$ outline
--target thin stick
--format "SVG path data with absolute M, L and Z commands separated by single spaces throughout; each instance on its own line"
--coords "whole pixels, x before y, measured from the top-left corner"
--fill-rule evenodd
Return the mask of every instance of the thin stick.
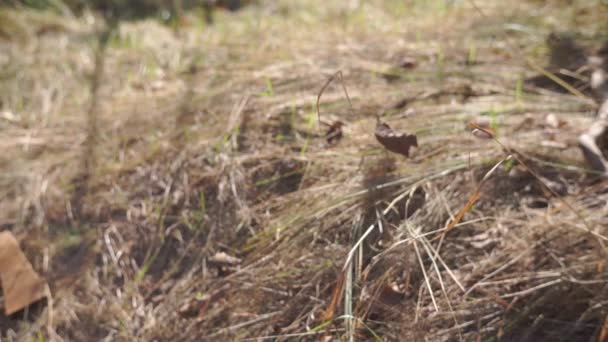
M 316 105 L 316 109 L 319 125 L 319 130 L 321 125 L 320 112 L 320 101 L 321 97 L 325 90 L 333 80 L 337 77 L 340 81 L 345 95 L 348 101 L 351 114 L 354 114 L 354 112 L 351 100 L 348 94 L 347 89 L 344 82 L 343 77 L 342 71 L 340 70 L 335 73 L 328 79 L 319 92 L 317 96 Z

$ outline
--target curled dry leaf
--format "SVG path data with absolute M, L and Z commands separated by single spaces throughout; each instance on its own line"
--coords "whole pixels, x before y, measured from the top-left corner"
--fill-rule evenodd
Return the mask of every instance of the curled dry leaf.
M 410 148 L 418 146 L 417 139 L 416 135 L 412 135 L 405 133 L 395 133 L 389 125 L 385 123 L 378 121 L 375 132 L 375 136 L 378 141 L 388 150 L 395 153 L 401 154 L 409 158 Z
M 11 232 L 6 231 L 0 233 L 0 277 L 4 298 L 4 310 L 6 315 L 10 315 L 21 310 L 39 300 L 45 296 L 46 283 L 36 272 L 21 250 L 17 241 Z

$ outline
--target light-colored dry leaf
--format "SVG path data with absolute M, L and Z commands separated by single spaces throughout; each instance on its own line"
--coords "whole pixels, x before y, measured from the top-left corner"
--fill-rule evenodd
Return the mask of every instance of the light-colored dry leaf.
M 6 315 L 10 315 L 45 297 L 46 282 L 36 272 L 21 250 L 17 241 L 11 232 L 5 231 L 0 233 L 0 277 L 4 298 L 4 310 Z

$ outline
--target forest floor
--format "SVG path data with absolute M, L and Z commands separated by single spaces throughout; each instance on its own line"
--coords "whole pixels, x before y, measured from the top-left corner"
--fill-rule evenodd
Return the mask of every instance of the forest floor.
M 9 317 L 0 314 L 0 338 L 10 340 L 120 341 L 283 340 L 494 341 L 606 341 L 608 330 L 608 259 L 605 246 L 608 234 L 608 184 L 586 165 L 577 140 L 593 121 L 598 106 L 590 95 L 584 73 L 564 72 L 575 91 L 569 91 L 540 75 L 538 65 L 550 71 L 562 63 L 575 63 L 608 40 L 608 5 L 595 1 L 495 1 L 263 1 L 233 13 L 218 11 L 211 26 L 193 12 L 171 27 L 153 19 L 121 22 L 104 49 L 97 48 L 102 19 L 91 12 L 75 17 L 26 9 L 0 9 L 0 230 L 11 230 L 34 267 L 49 282 L 52 298 Z M 377 117 L 395 130 L 418 136 L 409 157 L 387 151 L 374 136 Z M 352 104 L 351 108 L 337 77 L 325 89 L 319 102 L 321 124 L 315 109 L 322 86 L 339 70 Z M 336 139 L 327 139 L 328 123 L 344 122 Z M 471 122 L 492 131 L 492 139 L 483 131 L 471 132 Z

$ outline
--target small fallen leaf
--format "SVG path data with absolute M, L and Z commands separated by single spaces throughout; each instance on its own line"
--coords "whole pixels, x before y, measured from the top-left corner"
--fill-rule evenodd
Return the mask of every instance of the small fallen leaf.
M 21 250 L 17 241 L 11 232 L 5 231 L 0 233 L 0 277 L 4 298 L 4 311 L 7 316 L 19 311 L 44 297 L 47 284 L 36 272 Z
M 343 125 L 345 124 L 341 121 L 335 121 L 330 125 L 328 130 L 325 136 L 327 143 L 331 145 L 338 142 L 342 137 L 343 136 L 342 129 Z
M 378 141 L 388 150 L 395 153 L 401 154 L 409 158 L 410 148 L 418 146 L 417 139 L 416 135 L 411 135 L 404 133 L 395 133 L 387 123 L 383 123 L 378 120 L 375 132 L 375 136 Z

